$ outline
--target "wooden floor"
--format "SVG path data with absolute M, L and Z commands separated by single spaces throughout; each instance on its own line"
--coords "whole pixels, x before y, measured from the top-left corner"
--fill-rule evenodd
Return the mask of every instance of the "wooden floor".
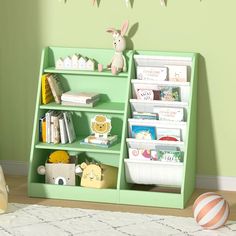
M 152 207 L 134 206 L 128 205 L 108 204 L 89 202 L 76 201 L 60 200 L 47 199 L 37 198 L 29 198 L 27 195 L 27 177 L 23 176 L 6 176 L 6 181 L 8 185 L 10 190 L 9 195 L 9 202 L 15 203 L 34 204 L 39 204 L 52 206 L 73 207 L 82 208 L 103 210 L 116 211 L 130 212 L 137 213 L 143 213 L 165 215 L 170 215 L 181 216 L 192 217 L 192 206 L 195 199 L 201 194 L 208 191 L 204 190 L 197 189 L 194 193 L 186 208 L 182 210 L 178 209 L 160 208 Z M 225 200 L 226 198 L 230 205 L 230 220 L 236 220 L 236 192 L 222 191 L 214 191 L 224 196 Z

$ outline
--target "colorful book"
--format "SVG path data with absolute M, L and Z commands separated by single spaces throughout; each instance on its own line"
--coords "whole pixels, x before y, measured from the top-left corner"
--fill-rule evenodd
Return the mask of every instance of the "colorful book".
M 151 126 L 142 126 L 134 125 L 132 126 L 131 127 L 131 134 L 132 138 L 138 139 L 151 140 L 155 140 L 156 138 L 156 128 Z
M 68 137 L 69 143 L 72 143 L 76 138 L 75 130 L 74 127 L 73 123 L 72 114 L 69 112 L 63 112 L 63 114 L 65 122 L 66 129 Z
M 180 129 L 170 128 L 157 128 L 157 139 L 161 141 L 181 141 L 181 131 Z
M 160 92 L 159 90 L 145 89 L 137 89 L 137 99 L 150 101 L 155 100 L 160 100 Z
M 42 74 L 41 81 L 41 92 L 42 104 L 47 104 L 53 100 L 53 95 L 48 82 L 47 78 L 48 74 L 44 74 L 43 76 Z
M 63 93 L 62 85 L 60 79 L 57 75 L 53 74 L 49 74 L 47 77 L 48 82 L 54 98 L 56 103 L 61 103 L 61 97 Z
M 156 150 L 140 149 L 133 148 L 129 148 L 129 157 L 130 159 L 139 160 L 157 160 L 157 152 Z
M 153 120 L 157 120 L 158 117 L 157 114 L 153 113 L 143 112 L 138 112 L 134 111 L 133 114 L 133 118 L 136 119 L 144 119 Z
M 77 103 L 85 103 L 85 104 L 93 102 L 94 100 L 98 100 L 100 95 L 101 94 L 96 93 L 82 92 L 77 92 L 69 91 L 67 92 L 62 94 L 61 100 L 63 101 Z
M 180 94 L 179 89 L 180 91 L 179 87 L 163 87 L 160 92 L 160 99 L 164 101 L 180 101 Z
M 118 140 L 118 136 L 116 135 L 108 135 L 108 137 L 106 138 L 99 138 L 95 137 L 95 135 L 91 134 L 93 135 L 90 135 L 80 142 L 82 144 L 93 145 L 103 147 L 109 147 L 113 144 Z
M 183 152 L 181 151 L 164 150 L 163 150 L 158 150 L 158 161 L 168 162 L 172 162 L 177 163 L 183 162 Z

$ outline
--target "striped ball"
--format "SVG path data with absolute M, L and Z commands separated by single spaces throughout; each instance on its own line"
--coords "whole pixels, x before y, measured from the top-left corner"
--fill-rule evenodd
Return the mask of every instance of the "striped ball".
M 216 193 L 212 192 L 208 192 L 199 196 L 195 201 L 193 207 L 194 217 L 197 223 L 201 226 L 206 229 L 216 229 L 224 225 L 226 222 L 229 216 L 229 206 L 226 200 L 220 195 Z

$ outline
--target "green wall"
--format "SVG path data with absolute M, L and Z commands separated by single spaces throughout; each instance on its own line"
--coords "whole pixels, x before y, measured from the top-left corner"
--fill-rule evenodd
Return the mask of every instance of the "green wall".
M 29 157 L 30 144 L 37 82 L 39 69 L 40 55 L 41 48 L 48 45 L 103 48 L 112 48 L 111 37 L 105 30 L 110 26 L 119 27 L 125 19 L 129 19 L 131 25 L 139 26 L 137 32 L 129 43 L 129 48 L 148 50 L 165 50 L 199 52 L 201 55 L 200 59 L 198 97 L 198 174 L 228 176 L 236 176 L 235 168 L 236 162 L 234 151 L 236 127 L 235 122 L 236 111 L 234 103 L 235 99 L 236 79 L 233 73 L 236 62 L 234 54 L 236 50 L 236 38 L 235 17 L 236 0 L 228 0 L 226 4 L 222 1 L 196 0 L 183 0 L 173 1 L 169 0 L 166 8 L 160 6 L 159 0 L 134 0 L 133 9 L 126 8 L 123 0 L 101 0 L 99 8 L 92 7 L 90 0 L 68 0 L 66 4 L 58 0 L 0 0 L 1 39 L 0 44 L 0 87 L 1 129 L 0 158 L 21 161 L 27 161 Z

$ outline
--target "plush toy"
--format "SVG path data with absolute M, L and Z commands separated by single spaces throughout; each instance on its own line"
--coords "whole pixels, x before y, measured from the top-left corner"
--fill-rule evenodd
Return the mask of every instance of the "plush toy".
M 110 69 L 112 70 L 112 74 L 116 74 L 122 71 L 126 72 L 125 71 L 127 70 L 125 57 L 123 56 L 123 52 L 126 48 L 126 41 L 124 37 L 124 36 L 128 29 L 129 24 L 128 21 L 125 21 L 122 26 L 120 31 L 113 28 L 109 28 L 107 31 L 107 32 L 112 33 L 113 41 L 113 46 L 115 50 L 115 53 L 110 64 L 108 65 L 108 69 Z
M 2 168 L 0 165 L 0 214 L 5 212 L 7 210 L 8 202 L 8 186 L 6 184 Z
M 82 171 L 79 165 L 76 165 L 76 162 L 77 158 L 73 157 L 69 157 L 69 161 L 67 163 L 59 162 L 49 163 L 51 162 L 46 162 L 45 165 L 40 165 L 37 169 L 38 174 L 41 175 L 45 175 L 45 183 L 51 184 L 64 185 L 69 185 L 73 186 L 76 184 L 76 180 L 75 176 L 80 174 Z
M 117 175 L 118 171 L 116 167 L 95 163 L 89 163 L 83 162 L 80 166 L 83 172 L 82 174 L 81 181 L 81 186 L 85 187 L 96 188 L 115 188 L 117 181 Z
M 69 163 L 69 156 L 67 152 L 65 151 L 54 151 L 51 155 L 50 153 L 49 160 L 47 160 L 51 163 Z
M 229 206 L 226 200 L 220 195 L 216 193 L 212 192 L 208 192 L 199 196 L 195 201 L 193 207 L 194 217 L 197 223 L 205 229 L 216 229 L 224 225 L 226 222 L 228 218 L 229 214 Z

